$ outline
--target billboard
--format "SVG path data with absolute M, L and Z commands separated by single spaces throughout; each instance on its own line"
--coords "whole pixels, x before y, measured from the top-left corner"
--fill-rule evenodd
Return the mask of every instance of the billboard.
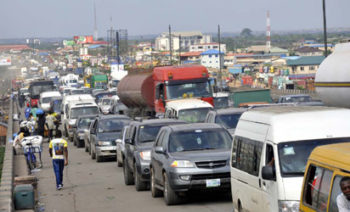
M 77 44 L 80 44 L 93 43 L 93 36 L 74 36 L 74 39 Z
M 11 57 L 0 57 L 0 66 L 11 66 L 12 62 L 11 64 Z

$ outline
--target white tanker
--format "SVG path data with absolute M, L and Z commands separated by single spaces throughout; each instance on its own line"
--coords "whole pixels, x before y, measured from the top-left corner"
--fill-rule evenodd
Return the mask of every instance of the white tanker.
M 328 106 L 333 106 L 350 108 L 350 43 L 344 43 L 336 45 L 334 52 L 325 59 L 321 64 L 316 74 L 315 81 L 316 90 L 323 102 Z

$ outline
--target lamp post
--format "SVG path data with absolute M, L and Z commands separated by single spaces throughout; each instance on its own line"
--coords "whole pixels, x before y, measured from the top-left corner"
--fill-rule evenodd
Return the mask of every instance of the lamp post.
M 325 50 L 324 54 L 326 58 L 328 56 L 327 47 L 327 35 L 326 20 L 326 9 L 325 0 L 322 0 L 323 6 L 323 20 L 324 36 L 324 46 Z

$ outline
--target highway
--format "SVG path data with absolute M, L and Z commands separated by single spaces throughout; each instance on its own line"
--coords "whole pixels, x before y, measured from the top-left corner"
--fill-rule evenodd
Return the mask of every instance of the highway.
M 152 198 L 150 191 L 137 192 L 134 186 L 127 186 L 124 184 L 122 168 L 119 168 L 114 160 L 111 160 L 99 163 L 91 159 L 89 154 L 85 153 L 84 148 L 77 148 L 71 143 L 69 143 L 69 165 L 65 167 L 63 180 L 64 186 L 63 190 L 56 191 L 55 186 L 55 177 L 53 172 L 51 160 L 48 153 L 48 144 L 46 141 L 43 146 L 44 150 L 43 159 L 43 168 L 34 174 L 39 180 L 38 185 L 39 211 L 52 212 L 101 212 L 116 211 L 145 212 L 158 211 L 215 212 L 232 211 L 232 203 L 230 195 L 210 192 L 192 195 L 190 199 L 185 203 L 177 206 L 166 206 L 164 202 L 163 198 Z

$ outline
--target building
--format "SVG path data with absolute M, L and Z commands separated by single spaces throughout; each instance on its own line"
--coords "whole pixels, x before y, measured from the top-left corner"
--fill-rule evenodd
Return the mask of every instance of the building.
M 202 43 L 204 44 L 200 44 L 190 45 L 189 50 L 191 52 L 202 52 L 213 49 L 218 50 L 219 50 L 219 43 Z M 226 44 L 220 44 L 220 51 L 224 53 L 226 53 Z
M 321 56 L 323 55 L 323 51 L 317 48 L 306 46 L 302 46 L 304 47 L 301 47 L 295 50 L 295 54 L 299 56 Z
M 183 52 L 185 53 L 181 53 L 181 59 L 182 63 L 200 63 L 201 59 L 201 53 L 203 52 Z
M 197 31 L 191 31 L 187 32 L 172 32 L 171 36 L 172 38 L 172 50 L 174 51 L 178 51 L 181 45 L 181 50 L 185 51 L 189 49 L 191 45 L 207 43 L 211 43 L 211 36 L 209 35 L 203 35 L 201 32 Z M 155 49 L 158 51 L 170 51 L 169 34 L 170 33 L 164 32 L 156 38 L 155 43 Z
M 324 56 L 304 56 L 300 57 L 297 57 L 293 59 L 288 59 L 286 64 L 289 69 L 290 77 L 292 79 L 300 79 L 311 78 L 315 78 L 315 74 L 318 68 L 321 63 L 325 58 Z
M 288 50 L 281 48 L 273 46 L 269 49 L 265 46 L 267 45 L 254 45 L 247 48 L 247 52 L 251 53 L 260 54 L 282 54 L 286 56 L 288 55 Z
M 221 58 L 222 65 L 223 65 L 224 59 L 224 53 L 220 51 L 221 57 L 219 57 L 219 51 L 214 49 L 212 49 L 201 53 L 201 65 L 202 65 L 208 68 L 215 68 L 219 69 L 220 67 L 220 62 L 219 58 Z
M 0 52 L 7 51 L 20 51 L 32 49 L 27 45 L 0 45 Z

